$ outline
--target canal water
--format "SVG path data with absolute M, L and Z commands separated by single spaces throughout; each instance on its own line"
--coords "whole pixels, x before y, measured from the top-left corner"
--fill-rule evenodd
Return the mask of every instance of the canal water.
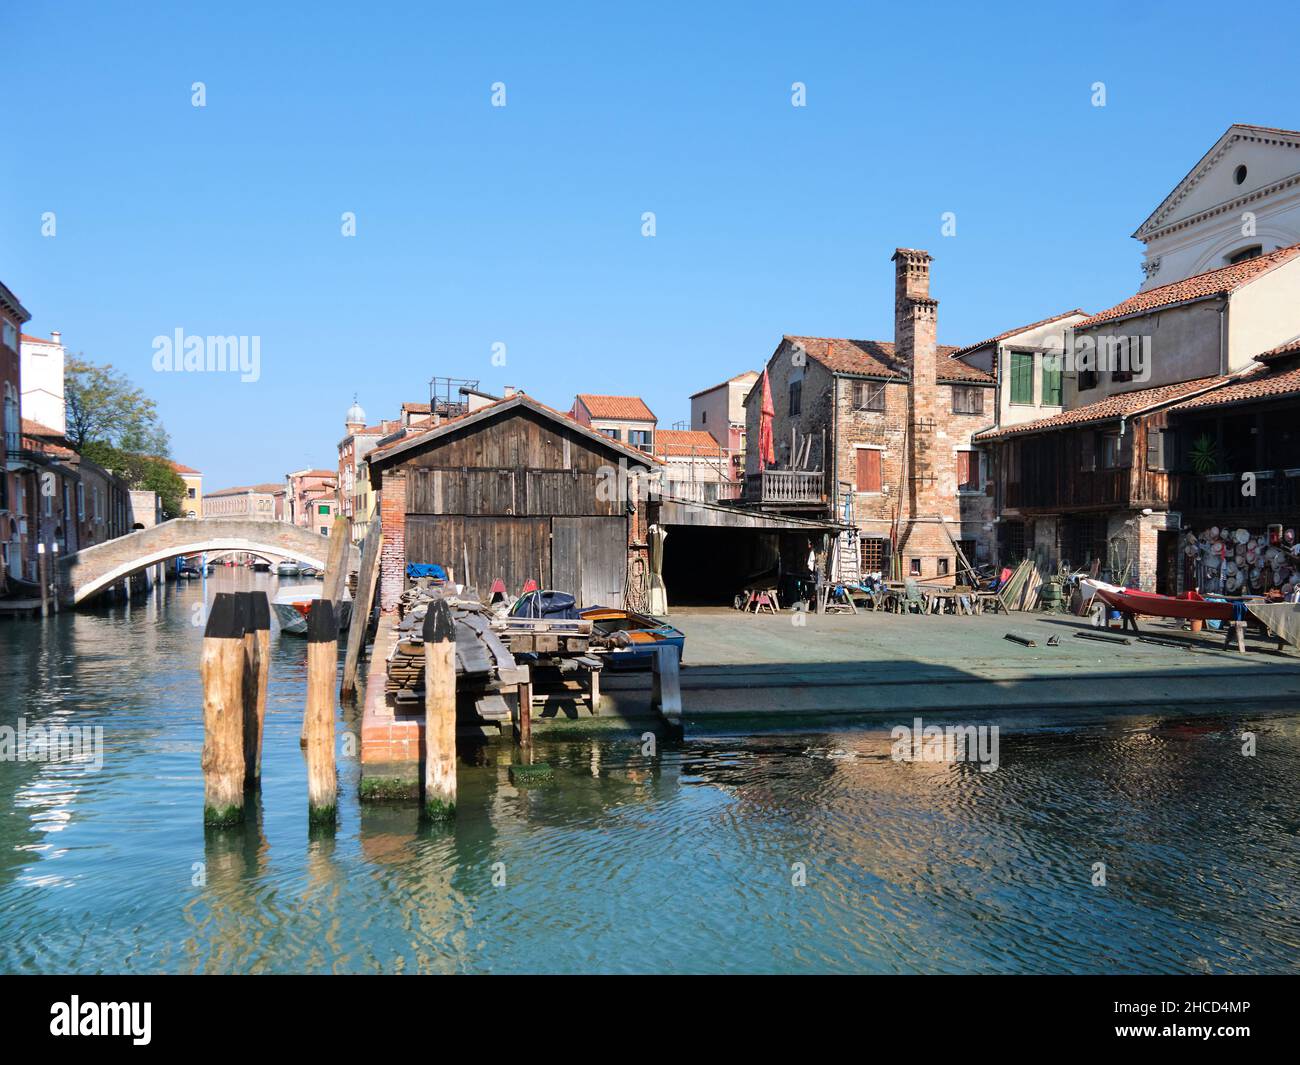
M 484 746 L 461 767 L 459 814 L 450 828 L 421 826 L 414 806 L 359 806 L 354 713 L 340 712 L 340 825 L 333 834 L 308 830 L 304 763 L 298 742 L 304 694 L 305 642 L 274 632 L 261 805 L 244 828 L 205 833 L 201 821 L 200 585 L 160 589 L 146 602 L 49 620 L 0 622 L 0 726 L 103 726 L 102 767 L 86 761 L 0 761 L 0 972 L 620 972 L 1295 972 L 1300 965 L 1299 719 L 1226 706 L 1222 718 L 1135 717 L 1122 723 L 1002 733 L 996 772 L 967 763 L 898 763 L 882 728 L 743 736 L 697 735 L 648 757 L 637 734 L 538 735 L 539 756 L 557 768 L 553 784 L 521 792 L 508 783 L 509 748 Z M 255 580 L 272 589 L 275 578 L 238 573 L 208 581 Z M 1256 755 L 1243 756 L 1243 731 L 1255 734 Z

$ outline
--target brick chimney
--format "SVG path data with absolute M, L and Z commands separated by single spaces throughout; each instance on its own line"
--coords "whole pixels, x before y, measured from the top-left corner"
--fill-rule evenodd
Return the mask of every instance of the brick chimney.
M 896 270 L 895 323 L 895 347 L 897 356 L 911 364 L 913 381 L 919 386 L 927 386 L 932 393 L 935 385 L 937 300 L 930 298 L 930 254 L 922 250 L 898 248 L 892 257 Z
M 910 370 L 907 470 L 899 550 L 904 560 L 921 558 L 923 576 L 933 576 L 934 559 L 952 556 L 939 521 L 944 511 L 940 490 L 943 463 L 936 438 L 941 419 L 937 381 L 937 300 L 930 297 L 930 254 L 922 250 L 898 248 L 892 257 L 896 270 L 895 319 L 895 354 Z

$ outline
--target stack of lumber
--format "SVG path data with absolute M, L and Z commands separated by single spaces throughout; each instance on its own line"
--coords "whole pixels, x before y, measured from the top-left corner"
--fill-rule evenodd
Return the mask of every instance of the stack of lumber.
M 1034 609 L 1038 606 L 1039 593 L 1044 582 L 1044 577 L 1033 561 L 1027 559 L 1019 564 L 1005 584 L 996 594 L 1004 609 L 1021 611 Z
M 510 650 L 492 628 L 490 615 L 480 603 L 449 598 L 456 634 L 456 665 L 458 682 L 482 686 L 517 683 L 517 665 Z M 424 683 L 424 651 L 422 635 L 423 618 L 433 597 L 427 596 L 419 601 L 411 600 L 397 628 L 399 639 L 388 657 L 386 691 L 401 701 L 422 698 Z

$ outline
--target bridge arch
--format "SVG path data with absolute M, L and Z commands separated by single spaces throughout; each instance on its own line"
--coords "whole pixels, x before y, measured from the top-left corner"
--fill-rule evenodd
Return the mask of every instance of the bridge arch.
M 57 566 L 60 599 L 77 605 L 135 573 L 172 558 L 216 551 L 240 551 L 270 559 L 297 559 L 324 569 L 329 538 L 310 530 L 272 520 L 225 518 L 178 518 L 84 549 L 61 558 Z

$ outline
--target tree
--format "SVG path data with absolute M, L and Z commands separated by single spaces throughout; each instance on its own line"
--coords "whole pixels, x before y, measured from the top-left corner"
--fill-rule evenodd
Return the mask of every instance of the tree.
M 155 402 L 110 364 L 98 365 L 87 361 L 79 354 L 68 358 L 65 371 L 66 435 L 73 447 L 84 453 L 85 446 L 93 443 L 108 445 L 120 451 L 144 455 L 166 456 L 169 452 L 169 437 L 158 416 Z
M 184 481 L 165 458 L 140 454 L 123 450 L 102 442 L 90 442 L 81 449 L 82 456 L 123 479 L 132 488 L 156 492 L 161 500 L 164 519 L 177 517 L 184 513 L 187 489 Z

